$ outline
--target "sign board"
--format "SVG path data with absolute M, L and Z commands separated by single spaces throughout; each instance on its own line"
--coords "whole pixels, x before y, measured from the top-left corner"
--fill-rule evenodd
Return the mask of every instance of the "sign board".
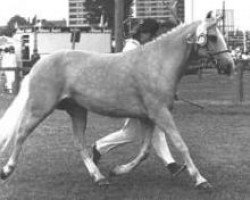
M 70 41 L 71 43 L 75 42 L 79 43 L 80 41 L 81 36 L 81 32 L 79 31 L 75 31 L 71 33 Z

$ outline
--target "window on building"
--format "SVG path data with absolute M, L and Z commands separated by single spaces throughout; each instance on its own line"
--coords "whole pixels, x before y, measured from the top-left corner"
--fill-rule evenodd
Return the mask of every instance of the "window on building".
M 68 17 L 73 18 L 77 18 L 77 15 L 71 15 Z
M 69 24 L 72 25 L 76 25 L 76 21 L 69 21 Z
M 78 10 L 76 9 L 71 9 L 68 11 L 72 12 L 76 12 Z
M 69 6 L 72 7 L 76 7 L 77 4 L 75 3 L 69 3 Z

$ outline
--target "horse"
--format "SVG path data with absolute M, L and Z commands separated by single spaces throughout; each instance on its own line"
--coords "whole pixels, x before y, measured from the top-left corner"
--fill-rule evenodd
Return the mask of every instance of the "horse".
M 134 50 L 113 54 L 95 53 L 86 51 L 68 50 L 60 50 L 39 60 L 22 82 L 20 91 L 0 120 L 0 146 L 2 151 L 7 148 L 10 141 L 14 140 L 13 150 L 7 162 L 0 172 L 1 180 L 7 180 L 14 171 L 17 165 L 19 156 L 25 141 L 39 124 L 56 109 L 63 109 L 68 113 L 72 121 L 75 146 L 80 153 L 83 161 L 94 182 L 100 185 L 108 185 L 108 180 L 100 171 L 89 155 L 86 146 L 84 137 L 87 121 L 87 113 L 90 111 L 104 116 L 134 118 L 139 120 L 145 137 L 139 153 L 134 160 L 127 164 L 115 167 L 112 174 L 120 174 L 127 173 L 139 164 L 147 155 L 153 130 L 156 126 L 169 136 L 174 145 L 181 154 L 186 164 L 189 174 L 195 181 L 195 185 L 206 189 L 211 187 L 208 181 L 202 176 L 192 160 L 188 148 L 177 129 L 171 114 L 174 98 L 178 83 L 184 73 L 188 63 L 205 53 L 214 52 L 214 56 L 220 60 L 221 65 L 234 67 L 233 60 L 222 35 L 217 27 L 217 23 L 220 19 L 212 16 L 210 12 L 204 20 L 180 25 L 170 32 L 162 35 L 153 41 Z

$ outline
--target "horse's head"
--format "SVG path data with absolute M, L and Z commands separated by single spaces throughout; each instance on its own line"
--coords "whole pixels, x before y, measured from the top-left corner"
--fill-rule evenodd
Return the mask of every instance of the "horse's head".
M 196 44 L 196 51 L 198 55 L 203 56 L 209 57 L 217 59 L 220 63 L 221 66 L 228 70 L 229 74 L 232 70 L 235 70 L 235 67 L 233 59 L 231 54 L 227 47 L 227 45 L 224 38 L 222 34 L 219 30 L 217 26 L 217 23 L 221 20 L 222 16 L 214 17 L 212 16 L 212 12 L 209 12 L 206 17 L 197 28 L 195 34 L 195 38 L 196 39 L 191 42 Z

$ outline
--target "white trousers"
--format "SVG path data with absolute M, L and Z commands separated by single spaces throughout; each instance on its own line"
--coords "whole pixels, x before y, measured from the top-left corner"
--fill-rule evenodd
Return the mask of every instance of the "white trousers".
M 127 143 L 130 143 L 134 141 L 138 135 L 143 138 L 143 133 L 141 133 L 140 127 L 140 122 L 136 119 L 126 119 L 125 123 L 122 129 L 108 135 L 95 142 L 97 150 L 102 154 L 104 154 L 108 152 L 112 149 Z M 166 138 L 165 134 L 156 127 L 153 133 L 152 140 L 152 145 L 155 150 L 157 155 L 161 158 L 165 165 L 172 163 L 176 162 L 175 161 L 169 149 Z
M 7 71 L 5 72 L 6 80 L 6 88 L 11 91 L 12 91 L 13 84 L 15 80 L 15 72 L 11 71 Z

